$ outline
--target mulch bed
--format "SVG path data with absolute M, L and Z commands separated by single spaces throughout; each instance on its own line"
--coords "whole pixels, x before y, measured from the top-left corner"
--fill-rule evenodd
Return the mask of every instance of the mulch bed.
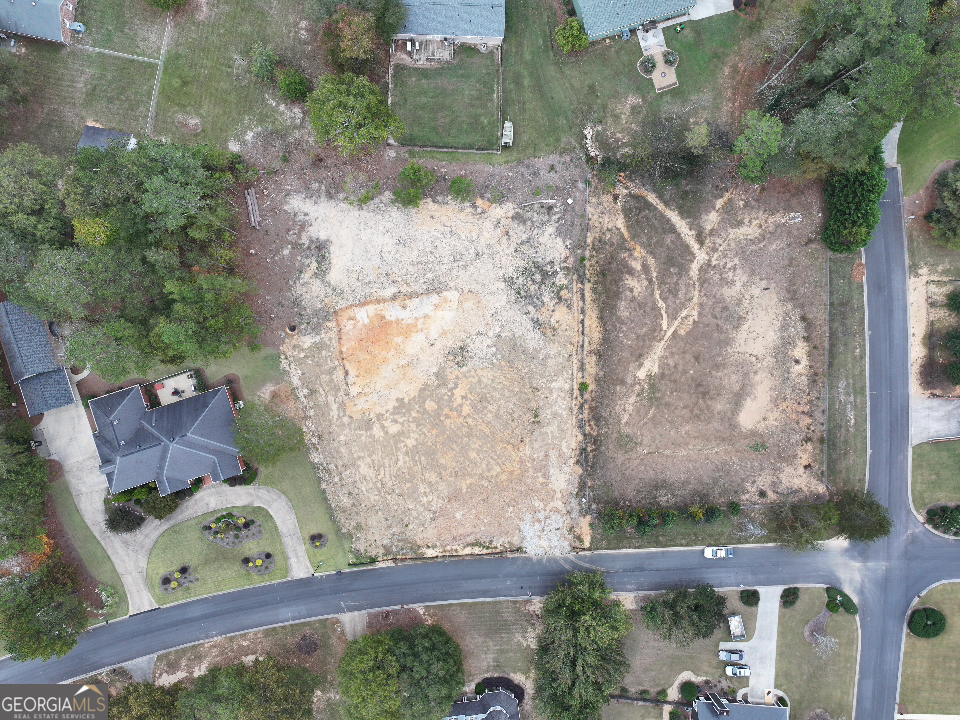
M 803 633 L 806 640 L 812 644 L 815 644 L 817 636 L 823 636 L 826 630 L 827 622 L 831 616 L 830 611 L 825 608 L 819 615 L 809 622 L 805 627 Z
M 248 571 L 256 575 L 264 575 L 268 574 L 274 570 L 276 562 L 275 556 L 269 552 L 259 552 L 248 557 L 243 558 L 241 562 Z
M 203 524 L 201 528 L 205 536 L 210 540 L 224 547 L 231 548 L 237 547 L 249 541 L 261 538 L 264 532 L 263 525 L 254 519 L 244 516 L 238 516 L 228 512 L 220 515 Z
M 316 549 L 321 549 L 325 547 L 328 543 L 328 538 L 325 534 L 321 533 L 315 533 L 308 536 L 312 547 Z
M 184 565 L 179 568 L 167 572 L 162 575 L 160 581 L 162 593 L 171 594 L 184 587 L 196 583 L 199 579 L 192 571 L 190 566 Z

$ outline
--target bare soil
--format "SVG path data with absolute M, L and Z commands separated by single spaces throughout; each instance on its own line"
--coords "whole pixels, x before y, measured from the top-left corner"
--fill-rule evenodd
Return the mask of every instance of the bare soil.
M 590 408 L 594 442 L 590 475 L 598 502 L 679 506 L 689 503 L 755 500 L 761 488 L 774 497 L 794 492 L 807 497 L 822 492 L 823 385 L 825 334 L 825 251 L 819 240 L 821 201 L 816 186 L 772 181 L 762 190 L 734 182 L 715 169 L 711 176 L 653 193 L 639 185 L 620 185 L 615 195 L 597 193 L 591 200 L 591 302 L 588 326 L 594 381 Z

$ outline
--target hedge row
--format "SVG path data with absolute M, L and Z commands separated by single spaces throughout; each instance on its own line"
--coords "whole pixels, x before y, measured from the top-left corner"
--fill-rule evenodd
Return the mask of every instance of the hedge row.
M 827 598 L 826 607 L 830 612 L 835 614 L 841 609 L 851 615 L 857 615 L 859 610 L 855 602 L 847 594 L 835 587 L 827 587 L 826 592 Z
M 938 531 L 956 536 L 960 536 L 960 505 L 952 507 L 947 505 L 940 506 L 926 510 L 927 522 Z
M 646 508 L 627 509 L 615 507 L 602 508 L 596 515 L 596 520 L 591 527 L 598 527 L 604 534 L 613 534 L 627 530 L 632 530 L 642 536 L 659 527 L 668 528 L 684 517 L 699 523 L 712 523 L 722 518 L 725 510 L 717 505 L 701 505 L 697 504 L 688 507 L 682 512 L 674 509 Z M 731 502 L 726 511 L 733 517 L 739 516 L 741 509 L 739 503 Z

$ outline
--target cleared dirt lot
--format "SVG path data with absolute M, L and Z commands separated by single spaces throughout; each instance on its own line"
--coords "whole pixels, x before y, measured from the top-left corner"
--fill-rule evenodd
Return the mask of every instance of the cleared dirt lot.
M 578 439 L 575 424 L 578 329 L 573 243 L 583 201 L 547 209 L 542 205 L 444 205 L 428 201 L 418 210 L 396 209 L 385 195 L 362 207 L 314 193 L 290 194 L 285 208 L 299 219 L 303 272 L 296 287 L 300 325 L 283 347 L 285 360 L 306 413 L 306 422 L 316 462 L 325 469 L 325 488 L 342 527 L 353 534 L 357 552 L 376 554 L 455 551 L 466 548 L 522 546 L 531 552 L 556 552 L 568 548 L 578 474 L 574 464 Z
M 818 238 L 822 213 L 816 187 L 769 182 L 763 193 L 719 176 L 650 193 L 639 185 L 620 184 L 615 194 L 597 194 L 591 198 L 591 343 L 595 360 L 591 410 L 594 440 L 590 475 L 596 499 L 602 502 L 677 504 L 757 499 L 762 489 L 771 499 L 794 490 L 806 495 L 822 491 L 823 388 L 825 321 L 824 249 Z

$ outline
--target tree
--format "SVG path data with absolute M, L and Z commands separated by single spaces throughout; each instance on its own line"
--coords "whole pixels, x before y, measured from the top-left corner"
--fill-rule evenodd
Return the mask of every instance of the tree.
M 933 227 L 933 235 L 952 249 L 960 248 L 960 165 L 950 170 L 941 172 L 937 177 L 934 183 L 937 195 L 937 201 L 935 207 L 926 217 Z
M 700 155 L 704 152 L 709 144 L 710 138 L 710 131 L 706 122 L 692 127 L 685 135 L 685 142 L 688 149 L 695 154 Z
M 179 500 L 173 495 L 162 496 L 156 491 L 152 491 L 142 500 L 141 509 L 147 514 L 162 520 L 177 510 L 179 506 Z
M 646 627 L 663 639 L 680 647 L 686 646 L 696 640 L 708 638 L 722 625 L 726 618 L 726 599 L 711 586 L 706 584 L 698 584 L 692 590 L 679 587 L 658 594 L 641 606 L 641 613 Z
M 543 626 L 539 639 L 535 659 L 535 687 L 538 712 L 553 720 L 595 720 L 600 717 L 602 707 L 609 701 L 609 694 L 618 687 L 629 667 L 623 648 L 623 642 L 630 628 L 630 623 L 623 605 L 610 597 L 611 593 L 601 572 L 577 572 L 569 575 L 545 599 L 542 612 Z
M 382 92 L 364 77 L 346 73 L 339 76 L 325 74 L 308 100 L 311 123 L 319 141 L 323 143 L 331 143 L 342 155 L 349 156 L 385 142 L 391 134 L 400 135 L 403 131 L 403 123 L 392 113 Z
M 87 627 L 87 606 L 79 595 L 80 575 L 76 567 L 67 563 L 59 553 L 54 553 L 32 573 L 20 576 L 13 576 L 0 585 L 0 633 L 4 640 L 6 649 L 15 660 L 22 661 L 38 658 L 47 660 L 54 656 L 61 657 L 73 649 L 81 632 Z
M 64 216 L 58 186 L 63 174 L 63 168 L 58 160 L 44 155 L 34 145 L 18 144 L 0 153 L 0 226 L 12 232 L 18 239 L 33 247 L 46 243 L 62 245 L 70 236 L 70 224 Z
M 323 25 L 328 21 L 345 5 L 355 10 L 367 13 L 373 16 L 377 35 L 382 42 L 387 43 L 402 30 L 406 22 L 406 8 L 402 0 L 347 0 L 309 0 L 307 4 L 307 12 L 316 23 Z
M 156 685 L 150 682 L 134 682 L 123 687 L 109 702 L 109 719 L 114 720 L 168 720 L 171 716 L 171 707 L 175 706 L 180 694 L 184 691 L 184 687 L 179 681 L 168 686 Z
M 569 17 L 563 24 L 559 26 L 555 32 L 555 38 L 558 45 L 565 54 L 585 49 L 589 43 L 589 39 L 584 29 L 583 23 L 579 18 L 573 17 Z
M 145 517 L 141 514 L 128 506 L 122 505 L 119 505 L 108 508 L 106 525 L 108 529 L 115 533 L 120 534 L 136 531 L 145 522 Z
M 331 61 L 339 68 L 353 72 L 362 72 L 374 57 L 377 42 L 376 23 L 373 14 L 347 5 L 340 5 L 332 17 L 325 23 L 323 32 Z
M 911 613 L 908 623 L 908 627 L 911 633 L 918 637 L 927 639 L 939 636 L 946 629 L 946 619 L 942 612 L 932 607 L 918 608 Z
M 340 693 L 345 702 L 347 715 L 350 720 L 399 720 L 402 699 L 399 693 L 399 663 L 393 652 L 390 636 L 382 635 L 365 635 L 349 642 L 337 670 Z
M 828 527 L 831 523 L 825 521 L 822 515 L 822 509 L 812 505 L 795 503 L 788 498 L 768 508 L 767 512 L 768 528 L 769 533 L 778 539 L 780 543 L 796 551 L 815 550 L 820 549 L 820 542 L 826 539 Z M 830 503 L 827 513 L 835 513 L 834 507 Z
M 397 203 L 405 207 L 419 207 L 422 200 L 424 191 L 433 186 L 436 182 L 437 178 L 436 174 L 415 162 L 411 161 L 399 174 L 397 187 L 394 191 L 394 196 Z
M 458 643 L 440 625 L 422 625 L 409 630 L 398 628 L 390 632 L 392 651 L 398 662 L 398 690 L 404 700 L 400 709 L 400 717 L 404 720 L 418 720 L 431 717 L 439 718 L 448 715 L 452 704 L 461 695 L 465 682 L 462 651 Z
M 13 106 L 21 104 L 26 99 L 26 89 L 28 77 L 25 64 L 21 62 L 11 53 L 0 54 L 0 131 L 5 130 L 5 124 L 2 120 Z
M 824 196 L 827 204 L 828 218 L 822 234 L 822 239 L 831 251 L 842 253 L 854 252 L 868 245 L 872 232 L 881 218 L 880 203 L 887 186 L 884 170 L 884 163 L 880 146 L 875 146 L 867 158 L 863 167 L 849 170 L 834 170 L 828 174 L 824 189 Z
M 313 695 L 319 684 L 319 678 L 305 668 L 288 666 L 270 656 L 255 660 L 249 666 L 242 662 L 224 667 L 210 669 L 195 681 L 193 688 L 181 692 L 177 700 L 175 713 L 165 715 L 179 720 L 300 720 L 312 720 Z
M 768 176 L 767 161 L 778 152 L 783 129 L 783 125 L 779 118 L 752 110 L 744 118 L 742 132 L 736 142 L 733 152 L 742 156 L 738 171 L 741 176 L 748 181 L 757 184 L 763 183 Z
M 781 594 L 781 603 L 784 608 L 790 608 L 796 605 L 800 596 L 800 588 L 796 587 L 786 587 Z
M 888 509 L 878 501 L 871 491 L 862 492 L 852 489 L 841 489 L 834 494 L 833 500 L 838 512 L 838 528 L 841 534 L 852 541 L 863 542 L 873 542 L 889 535 L 892 528 L 892 523 Z
M 302 428 L 269 405 L 252 400 L 245 403 L 237 419 L 236 444 L 242 455 L 248 463 L 268 464 L 275 462 L 284 454 L 302 449 L 305 443 Z

